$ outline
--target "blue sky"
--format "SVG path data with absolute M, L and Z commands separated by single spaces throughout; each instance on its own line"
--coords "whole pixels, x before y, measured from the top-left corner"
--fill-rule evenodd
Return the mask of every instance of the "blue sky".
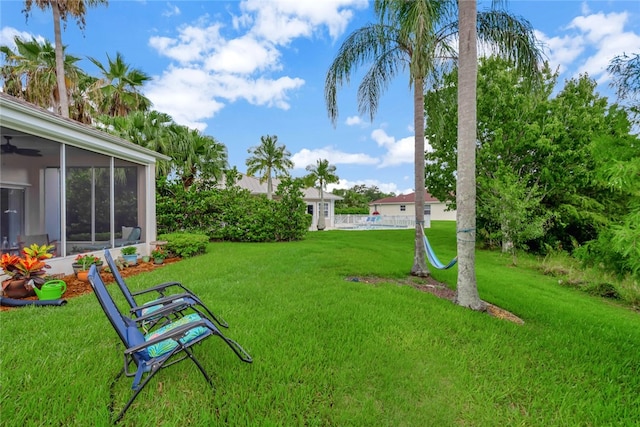
M 108 55 L 113 58 L 119 51 L 129 65 L 141 69 L 154 78 L 142 91 L 154 102 L 154 109 L 170 114 L 176 122 L 198 129 L 224 143 L 228 149 L 230 165 L 244 171 L 249 148 L 259 144 L 261 135 L 276 135 L 292 154 L 294 176 L 304 175 L 306 166 L 323 157 L 336 166 L 342 189 L 361 184 L 378 186 L 382 191 L 407 194 L 413 187 L 413 159 L 412 96 L 406 76 L 398 76 L 382 96 L 375 120 L 358 116 L 356 98 L 358 75 L 338 93 L 339 118 L 335 128 L 328 118 L 323 96 L 326 71 L 343 39 L 355 29 L 374 20 L 370 3 L 365 0 L 323 0 L 164 1 L 110 0 L 108 7 L 89 8 L 84 33 L 70 20 L 62 37 L 68 53 L 83 58 L 79 66 L 97 77 L 97 69 L 85 58 L 93 57 L 106 64 Z M 606 66 L 618 54 L 640 52 L 640 1 L 511 1 L 507 8 L 531 22 L 553 68 L 560 67 L 560 82 L 586 72 L 599 83 L 599 92 L 611 96 Z M 22 12 L 24 1 L 3 0 L 0 4 L 0 44 L 12 45 L 14 35 L 54 40 L 51 12 L 35 10 L 26 22 Z M 488 3 L 479 1 L 479 9 Z

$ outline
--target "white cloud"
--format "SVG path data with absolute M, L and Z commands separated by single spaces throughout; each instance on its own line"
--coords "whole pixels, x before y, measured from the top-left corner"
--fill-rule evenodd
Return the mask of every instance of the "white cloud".
M 347 25 L 353 16 L 353 9 L 362 9 L 368 7 L 368 2 L 364 0 L 331 0 L 315 1 L 293 0 L 246 0 L 241 3 L 240 7 L 245 15 L 250 14 L 251 18 L 243 17 L 241 22 L 252 22 L 252 32 L 259 36 L 280 45 L 286 45 L 292 40 L 299 37 L 309 37 L 321 28 L 326 27 L 331 37 L 336 40 L 345 30 Z
M 162 16 L 166 17 L 170 17 L 179 15 L 181 14 L 181 10 L 176 6 L 172 5 L 171 3 L 167 3 L 167 9 L 162 14 Z
M 305 148 L 294 154 L 291 158 L 295 165 L 294 169 L 304 169 L 308 165 L 316 163 L 318 159 L 327 159 L 329 163 L 337 166 L 341 164 L 362 165 L 374 165 L 380 162 L 379 160 L 364 153 L 346 153 L 330 146 L 320 148 L 311 150 Z
M 348 23 L 353 17 L 353 10 L 368 7 L 367 0 L 326 0 L 322 1 L 278 0 L 246 0 L 240 3 L 241 16 L 232 16 L 231 28 L 225 28 L 224 37 L 222 31 L 224 25 L 220 22 L 211 22 L 209 15 L 203 15 L 194 22 L 178 27 L 174 36 L 151 37 L 148 44 L 158 52 L 173 61 L 166 70 L 145 88 L 145 94 L 153 103 L 155 108 L 168 113 L 179 123 L 203 129 L 205 119 L 210 119 L 227 103 L 242 100 L 254 105 L 290 109 L 289 94 L 297 90 L 306 83 L 303 79 L 293 76 L 273 74 L 283 69 L 281 49 L 297 38 L 317 36 L 325 29 L 334 40 L 344 32 Z M 180 12 L 169 4 L 170 11 Z
M 361 118 L 360 116 L 350 116 L 345 120 L 345 124 L 349 126 L 363 125 L 365 123 Z
M 378 146 L 382 147 L 386 150 L 381 163 L 377 166 L 380 168 L 395 166 L 406 163 L 413 164 L 414 162 L 414 136 L 407 137 L 397 140 L 393 136 L 387 135 L 383 129 L 376 129 L 371 134 L 371 138 L 376 142 Z
M 178 62 L 179 63 L 185 65 L 192 63 L 200 63 L 205 60 L 215 47 L 225 43 L 225 41 L 220 34 L 221 24 L 216 22 L 216 24 L 205 26 L 188 25 L 178 28 L 178 34 L 176 38 L 155 36 L 150 38 L 149 45 L 158 51 L 158 53 Z
M 620 13 L 615 13 L 605 14 L 600 12 L 595 14 L 584 16 L 578 16 L 572 20 L 568 27 L 570 29 L 577 29 L 586 36 L 586 40 L 591 43 L 598 44 L 605 38 L 613 34 L 617 34 L 621 33 L 628 18 L 628 13 L 624 12 Z
M 583 52 L 585 48 L 583 37 L 570 36 L 554 37 L 549 38 L 543 33 L 535 31 L 537 39 L 541 41 L 543 45 L 543 49 L 546 55 L 552 70 L 558 69 L 560 73 L 565 72 L 570 64 L 572 64 Z
M 29 32 L 25 32 L 19 31 L 12 27 L 2 27 L 0 31 L 0 45 L 4 45 L 8 46 L 11 50 L 15 50 L 16 46 L 14 40 L 16 36 L 24 41 L 31 41 L 34 37 L 39 43 L 43 43 L 46 39 L 39 35 L 35 36 Z
M 606 69 L 613 57 L 622 53 L 632 51 L 635 47 L 640 46 L 640 35 L 624 29 L 629 20 L 629 12 L 614 12 L 606 14 L 602 12 L 592 13 L 585 1 L 582 5 L 583 15 L 575 17 L 564 29 L 565 34 L 551 38 L 540 32 L 536 32 L 536 36 L 543 42 L 552 70 L 558 68 L 561 73 L 569 72 L 571 77 L 586 73 L 599 83 L 605 83 L 609 78 Z
M 279 63 L 280 53 L 274 46 L 269 43 L 259 41 L 250 36 L 244 36 L 230 40 L 225 44 L 216 49 L 205 61 L 206 68 L 215 72 L 226 72 L 244 74 L 250 74 L 257 71 L 272 70 L 278 70 L 282 68 Z

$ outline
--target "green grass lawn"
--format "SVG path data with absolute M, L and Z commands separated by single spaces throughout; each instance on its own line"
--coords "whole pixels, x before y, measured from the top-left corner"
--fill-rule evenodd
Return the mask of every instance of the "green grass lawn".
M 477 251 L 477 277 L 481 298 L 509 310 L 526 322 L 520 325 L 462 308 L 413 288 L 394 284 L 392 279 L 406 277 L 413 260 L 413 230 L 333 231 L 312 233 L 302 242 L 253 244 L 211 243 L 206 254 L 162 267 L 156 271 L 126 279 L 133 290 L 168 280 L 182 280 L 232 326 L 223 332 L 240 343 L 254 357 L 254 364 L 242 364 L 221 340 L 211 337 L 195 349 L 217 387 L 211 390 L 193 364 L 185 361 L 158 374 L 125 416 L 121 425 L 286 426 L 631 426 L 640 424 L 640 314 L 629 309 L 558 284 L 556 279 L 527 266 L 511 267 L 511 258 L 496 252 Z M 101 310 L 94 295 L 71 299 L 65 307 L 29 307 L 0 313 L 0 424 L 10 426 L 82 426 L 107 425 L 109 417 L 109 384 L 122 365 L 122 345 Z M 441 260 L 447 260 L 456 254 L 454 224 L 435 222 L 427 233 Z M 129 395 L 129 379 L 116 383 L 115 407 L 119 410 Z M 346 280 L 354 276 L 377 276 L 389 278 L 389 282 L 374 285 Z M 457 274 L 455 269 L 433 272 L 434 277 L 454 286 Z M 109 290 L 122 301 L 114 285 Z

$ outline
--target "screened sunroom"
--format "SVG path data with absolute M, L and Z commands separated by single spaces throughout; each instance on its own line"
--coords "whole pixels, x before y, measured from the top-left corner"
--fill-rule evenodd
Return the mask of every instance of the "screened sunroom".
M 48 243 L 54 246 L 54 257 L 50 263 L 55 272 L 69 272 L 72 258 L 79 253 L 100 252 L 104 249 L 133 245 L 138 246 L 140 253 L 148 253 L 150 241 L 155 240 L 156 232 L 155 213 L 155 163 L 162 155 L 72 120 L 66 119 L 40 108 L 0 93 L 0 233 L 2 253 L 17 253 L 24 245 Z

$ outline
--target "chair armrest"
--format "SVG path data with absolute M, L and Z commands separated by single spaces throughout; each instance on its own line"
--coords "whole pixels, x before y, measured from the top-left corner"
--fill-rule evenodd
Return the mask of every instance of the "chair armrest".
M 136 317 L 133 320 L 137 323 L 143 323 L 149 319 L 153 320 L 164 317 L 174 314 L 179 313 L 190 307 L 192 303 L 184 301 L 177 301 L 169 304 L 153 304 L 149 306 L 154 306 L 161 305 L 163 306 L 147 314 Z M 141 310 L 144 306 L 139 307 L 135 307 L 131 310 L 131 314 L 135 314 L 137 310 Z
M 182 289 L 187 293 L 193 295 L 193 292 L 186 288 L 181 282 L 173 281 L 171 282 L 167 282 L 156 285 L 152 287 L 141 290 L 136 291 L 131 293 L 134 296 L 136 296 L 151 292 L 155 292 L 159 293 L 164 296 L 164 292 L 167 288 L 174 287 L 178 287 Z
M 184 293 L 179 294 L 174 294 L 164 297 L 156 299 L 139 306 L 134 307 L 130 309 L 130 313 L 135 313 L 136 311 L 145 309 L 151 307 L 160 305 L 164 305 L 176 303 L 185 303 L 182 301 L 176 301 L 179 299 L 191 298 L 193 301 L 200 302 L 190 294 Z
M 179 340 L 186 335 L 187 332 L 198 327 L 205 327 L 215 334 L 216 330 L 211 323 L 205 320 L 201 320 L 193 322 L 178 327 L 166 333 L 153 338 L 136 346 L 125 349 L 125 355 L 131 355 L 145 349 L 150 346 L 169 339 L 172 339 L 180 344 Z

